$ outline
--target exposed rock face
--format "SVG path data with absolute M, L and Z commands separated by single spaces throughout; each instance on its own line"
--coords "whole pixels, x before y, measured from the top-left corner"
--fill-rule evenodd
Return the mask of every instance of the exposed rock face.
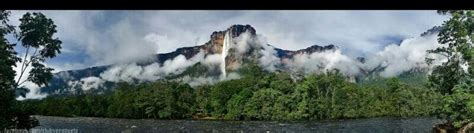
M 215 54 L 221 54 L 223 49 L 223 45 L 224 39 L 226 32 L 230 32 L 231 38 L 236 38 L 244 33 L 249 32 L 249 39 L 255 39 L 257 35 L 256 36 L 256 31 L 252 26 L 248 25 L 233 25 L 227 29 L 223 31 L 217 31 L 213 32 L 210 36 L 210 40 L 202 45 L 190 47 L 185 47 L 179 48 L 175 51 L 156 55 L 155 60 L 146 62 L 138 62 L 139 65 L 148 65 L 156 62 L 162 65 L 166 61 L 174 58 L 180 55 L 184 56 L 188 59 L 193 57 L 199 53 L 203 51 L 205 56 Z M 248 50 L 243 53 L 239 53 L 236 48 L 229 48 L 229 54 L 225 60 L 226 66 L 226 70 L 234 70 L 238 68 L 243 63 L 249 61 L 255 61 L 259 55 L 258 51 L 262 49 L 260 45 L 254 44 L 250 44 L 253 42 L 250 42 Z M 282 61 L 292 59 L 295 55 L 304 54 L 310 54 L 315 52 L 332 51 L 338 49 L 337 46 L 332 45 L 322 46 L 314 45 L 307 48 L 294 51 L 275 48 L 277 52 L 277 57 L 281 58 Z M 77 79 L 78 78 L 89 75 L 90 76 L 96 76 L 103 71 L 111 65 L 105 66 L 98 66 L 96 71 L 96 67 L 89 68 L 81 70 L 75 70 L 67 71 L 67 73 L 75 73 Z M 59 78 L 61 73 L 65 73 L 61 72 L 56 74 Z
M 277 51 L 277 57 L 279 57 L 282 63 L 285 64 L 290 63 L 294 56 L 304 54 L 310 54 L 319 52 L 330 51 L 334 51 L 338 49 L 338 47 L 331 44 L 330 45 L 324 46 L 313 45 L 304 49 L 297 50 L 295 51 L 285 50 L 277 48 L 274 49 Z
M 435 34 L 439 33 L 442 29 L 442 27 L 440 26 L 434 26 L 434 27 L 430 29 L 425 32 L 424 32 L 419 36 L 424 36 L 428 35 Z
M 223 31 L 216 31 L 211 34 L 209 41 L 204 44 L 199 46 L 178 48 L 176 51 L 168 53 L 156 55 L 158 60 L 154 61 L 163 64 L 167 60 L 172 59 L 180 54 L 184 55 L 187 59 L 191 58 L 200 52 L 204 52 L 205 56 L 215 54 L 221 54 L 223 51 L 223 47 L 224 39 L 226 32 L 230 32 L 230 36 L 235 39 L 247 31 L 250 34 L 249 39 L 256 39 L 256 30 L 249 25 L 233 25 L 227 29 Z M 261 50 L 261 46 L 254 44 L 250 42 L 248 50 L 243 53 L 238 53 L 235 48 L 229 48 L 229 54 L 225 60 L 226 66 L 226 70 L 234 70 L 239 68 L 240 64 L 247 61 L 252 61 L 259 57 L 258 51 Z M 275 48 L 277 52 L 277 57 L 281 58 L 283 62 L 292 58 L 296 55 L 303 54 L 309 54 L 317 52 L 330 51 L 335 51 L 339 47 L 332 45 L 322 46 L 314 45 L 306 48 L 294 51 Z
M 253 36 L 256 36 L 256 30 L 252 27 L 249 25 L 234 25 L 224 31 L 216 31 L 211 34 L 210 39 L 208 42 L 203 45 L 196 47 L 201 47 L 199 48 L 203 49 L 206 54 L 218 54 L 222 53 L 223 43 L 226 31 L 227 32 L 231 32 L 231 34 L 230 34 L 232 38 L 235 38 L 239 36 L 243 33 L 247 31 Z
M 365 63 L 366 61 L 367 60 L 363 57 L 357 57 L 357 59 L 356 57 L 357 61 L 362 62 L 360 63 Z
M 222 46 L 225 34 L 225 31 L 218 31 L 211 33 L 210 40 L 200 47 L 208 54 L 220 54 L 222 50 Z
M 176 56 L 183 55 L 188 59 L 193 57 L 200 52 L 202 46 L 196 46 L 192 47 L 188 47 L 178 48 L 176 51 L 168 53 L 161 54 L 157 54 L 156 56 L 156 60 L 154 62 L 158 62 L 161 65 L 167 60 L 175 58 Z M 151 63 L 146 63 L 148 64 L 153 63 L 153 62 L 149 62 Z
M 239 44 L 237 44 L 238 42 L 234 39 L 240 36 L 244 33 L 248 33 L 248 40 L 252 40 L 256 39 L 256 32 L 254 28 L 249 25 L 234 25 L 225 31 L 230 33 L 229 34 L 232 39 L 231 48 L 227 51 L 229 53 L 228 54 L 225 58 L 226 67 L 226 71 L 229 70 L 235 70 L 239 68 L 241 63 L 242 64 L 246 62 L 251 61 L 252 61 L 257 59 L 259 55 L 258 51 L 261 49 L 261 46 L 252 41 L 247 41 L 248 45 L 247 43 L 248 48 L 244 51 L 239 51 L 237 48 Z
M 301 54 L 309 54 L 317 52 L 330 51 L 334 51 L 338 49 L 338 47 L 331 44 L 330 45 L 324 46 L 313 45 L 304 49 L 302 49 L 295 51 L 285 50 L 277 48 L 276 47 L 277 52 L 277 56 L 280 58 L 291 58 L 296 55 Z
M 157 56 L 157 61 L 161 64 L 165 61 L 169 59 L 171 59 L 181 54 L 185 56 L 188 59 L 199 53 L 201 49 L 206 55 L 215 54 L 221 54 L 223 49 L 223 42 L 225 35 L 226 32 L 231 32 L 232 39 L 233 38 L 235 38 L 241 35 L 242 33 L 249 32 L 252 37 L 256 37 L 256 30 L 252 27 L 249 25 L 234 25 L 229 28 L 223 31 L 216 31 L 211 34 L 210 39 L 209 41 L 204 44 L 199 46 L 187 47 L 179 48 L 175 51 L 168 53 L 155 55 Z
M 158 63 L 162 67 L 166 61 L 173 59 L 178 56 L 183 55 L 186 59 L 190 59 L 201 53 L 206 57 L 217 54 L 222 56 L 225 37 L 230 38 L 234 41 L 230 44 L 226 43 L 229 48 L 226 52 L 226 57 L 220 61 L 225 61 L 224 67 L 209 67 L 200 62 L 184 67 L 185 70 L 164 76 L 160 75 L 160 79 L 171 80 L 187 77 L 214 78 L 224 73 L 228 73 L 239 68 L 243 64 L 250 62 L 261 61 L 263 54 L 268 55 L 268 48 L 270 48 L 270 52 L 275 52 L 277 59 L 271 57 L 271 61 L 278 62 L 275 64 L 271 64 L 278 71 L 292 71 L 292 75 L 293 79 L 297 79 L 301 77 L 306 73 L 297 71 L 293 72 L 291 66 L 287 65 L 293 63 L 294 59 L 299 55 L 323 52 L 335 52 L 339 48 L 334 45 L 321 46 L 315 45 L 299 50 L 286 50 L 273 47 L 269 44 L 260 44 L 263 42 L 258 42 L 258 37 L 254 28 L 249 25 L 234 25 L 222 31 L 216 31 L 211 34 L 208 42 L 198 46 L 179 48 L 172 52 L 154 55 L 154 60 L 140 61 L 135 61 L 139 67 L 154 63 Z M 53 79 L 50 81 L 49 86 L 41 88 L 41 93 L 54 94 L 60 94 L 62 95 L 70 93 L 67 89 L 71 88 L 69 84 L 73 81 L 79 81 L 83 78 L 92 76 L 99 77 L 104 71 L 108 70 L 113 65 L 100 66 L 77 70 L 72 70 L 55 73 Z M 366 81 L 379 78 L 378 73 L 384 70 L 384 66 L 380 65 L 372 69 L 367 69 L 359 67 L 361 74 L 347 77 L 347 81 L 354 82 Z M 400 75 L 414 75 L 428 71 L 427 69 L 422 68 L 410 70 Z M 432 35 L 441 29 L 436 27 L 421 35 Z M 359 57 L 355 60 L 363 64 L 366 62 L 365 58 Z M 114 81 L 106 81 L 104 86 L 111 86 L 115 85 Z M 245 50 L 242 50 L 241 44 L 245 44 Z M 245 38 L 246 42 L 242 43 L 242 37 Z M 323 69 L 322 65 L 314 66 Z M 78 94 L 82 92 L 77 91 L 72 94 Z M 99 89 L 97 92 L 103 91 Z
M 216 54 L 222 54 L 223 50 L 224 39 L 227 32 L 229 32 L 229 36 L 234 40 L 227 52 L 228 54 L 225 58 L 225 72 L 238 69 L 243 64 L 249 62 L 258 61 L 262 47 L 261 45 L 266 45 L 264 44 L 258 44 L 252 40 L 257 38 L 256 30 L 251 25 L 234 25 L 223 31 L 216 31 L 211 34 L 209 41 L 202 45 L 190 47 L 185 47 L 179 48 L 172 52 L 155 55 L 154 60 L 144 61 L 137 61 L 136 64 L 143 66 L 158 62 L 163 67 L 164 62 L 168 60 L 173 59 L 182 54 L 187 60 L 202 52 L 206 58 L 206 56 Z M 86 69 L 65 71 L 54 74 L 54 79 L 50 82 L 51 86 L 47 87 L 41 89 L 41 92 L 45 92 L 49 94 L 53 93 L 62 93 L 62 89 L 67 88 L 70 80 L 79 80 L 86 77 L 92 76 L 96 77 L 113 65 L 107 65 L 105 66 L 92 67 Z M 315 52 L 332 51 L 337 50 L 336 46 L 332 45 L 322 46 L 314 45 L 307 48 L 294 51 L 275 48 L 277 55 L 282 61 L 287 60 L 291 60 L 295 55 L 304 54 L 310 54 Z M 238 43 L 236 39 L 244 33 L 248 33 L 247 40 L 248 38 L 246 51 L 242 51 L 237 48 Z
M 230 31 L 231 38 L 235 38 L 248 31 L 250 38 L 256 38 L 256 30 L 249 25 L 233 25 L 227 29 L 223 31 L 216 31 L 211 34 L 209 41 L 204 44 L 199 46 L 179 48 L 176 51 L 164 54 L 158 54 L 156 62 L 163 64 L 165 60 L 171 59 L 181 54 L 185 56 L 187 59 L 191 58 L 200 52 L 204 52 L 205 56 L 215 54 L 221 54 L 223 51 L 224 38 L 226 33 Z M 250 50 L 245 53 L 236 53 L 236 49 L 234 48 L 229 49 L 229 54 L 225 60 L 226 66 L 226 70 L 234 70 L 238 68 L 241 63 L 247 60 L 251 60 L 252 58 L 256 58 L 256 52 L 258 52 L 258 47 L 252 47 Z M 253 46 L 255 45 L 250 44 Z

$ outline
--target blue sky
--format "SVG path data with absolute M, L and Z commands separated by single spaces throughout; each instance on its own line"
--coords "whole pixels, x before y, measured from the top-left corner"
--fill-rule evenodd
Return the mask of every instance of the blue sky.
M 63 42 L 62 54 L 49 61 L 48 65 L 53 67 L 57 70 L 67 70 L 114 63 L 145 57 L 157 53 L 171 52 L 180 47 L 200 45 L 208 41 L 211 32 L 224 30 L 233 24 L 250 24 L 257 30 L 257 34 L 263 35 L 269 44 L 285 49 L 294 50 L 305 48 L 312 45 L 324 45 L 333 44 L 342 49 L 344 53 L 353 56 L 369 56 L 384 49 L 389 44 L 398 43 L 403 39 L 419 36 L 423 32 L 434 26 L 440 25 L 448 17 L 439 15 L 434 11 L 66 11 L 56 10 L 54 11 L 41 11 L 53 20 L 58 27 L 57 35 Z M 13 11 L 10 19 L 13 25 L 18 26 L 18 20 L 26 11 Z

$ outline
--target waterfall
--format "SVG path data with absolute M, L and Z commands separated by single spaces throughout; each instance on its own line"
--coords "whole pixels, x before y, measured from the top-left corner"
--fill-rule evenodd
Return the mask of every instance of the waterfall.
M 226 60 L 225 60 L 228 53 L 229 47 L 232 40 L 232 36 L 231 38 L 230 33 L 228 30 L 225 34 L 223 42 L 223 46 L 221 55 L 222 57 L 221 70 L 223 78 L 227 77 L 226 76 Z

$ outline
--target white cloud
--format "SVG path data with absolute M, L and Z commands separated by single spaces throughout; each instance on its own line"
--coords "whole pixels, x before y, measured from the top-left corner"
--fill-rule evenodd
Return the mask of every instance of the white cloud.
M 189 84 L 192 87 L 201 85 L 205 84 L 209 84 L 211 85 L 221 81 L 225 81 L 234 79 L 238 79 L 241 78 L 239 74 L 234 72 L 230 72 L 226 77 L 202 77 L 204 76 L 195 77 L 185 76 L 179 79 L 178 81 Z
M 220 80 L 214 77 L 202 77 L 204 76 L 196 77 L 185 76 L 178 81 L 180 81 L 186 83 L 188 83 L 191 87 L 192 85 L 192 87 L 201 85 L 206 84 L 213 84 L 219 81 L 220 81 Z
M 86 91 L 92 89 L 97 89 L 102 86 L 105 81 L 104 82 L 101 78 L 95 77 L 85 77 L 87 78 L 83 78 L 80 80 L 82 83 L 82 90 Z
M 19 77 L 20 78 L 22 66 L 22 62 L 17 62 L 15 67 L 13 67 L 13 71 L 14 70 L 16 74 L 15 77 L 15 81 L 19 82 L 18 81 Z M 21 77 L 20 82 L 25 82 L 23 81 L 27 80 L 28 75 L 29 77 L 29 72 L 31 71 L 31 67 L 27 67 L 23 73 L 23 75 Z M 20 56 L 20 57 L 24 57 L 24 54 Z
M 157 48 L 156 53 L 166 53 L 176 49 L 178 47 L 175 47 L 181 45 L 182 42 L 179 41 L 171 38 L 166 35 L 160 35 L 157 33 L 150 33 L 145 36 L 145 40 L 152 43 L 156 45 Z
M 154 54 L 170 52 L 181 47 L 201 45 L 208 41 L 211 32 L 224 30 L 234 24 L 251 24 L 258 33 L 266 37 L 250 38 L 244 34 L 236 39 L 236 47 L 238 51 L 243 52 L 249 48 L 249 42 L 257 43 L 263 47 L 260 63 L 269 70 L 275 70 L 280 61 L 275 56 L 275 52 L 267 43 L 279 48 L 291 50 L 301 49 L 315 44 L 322 45 L 333 44 L 342 49 L 340 50 L 296 56 L 291 66 L 308 71 L 332 69 L 336 68 L 347 74 L 358 74 L 359 68 L 372 69 L 380 65 L 387 66 L 381 75 L 387 77 L 396 75 L 415 67 L 426 67 L 424 60 L 426 50 L 435 47 L 436 41 L 435 36 L 421 37 L 416 37 L 421 33 L 434 26 L 439 25 L 448 17 L 439 15 L 434 11 L 132 11 L 40 11 L 53 19 L 58 28 L 57 36 L 63 41 L 62 45 L 66 53 L 83 52 L 85 56 L 73 58 L 84 58 L 82 62 L 56 62 L 52 61 L 49 65 L 59 70 L 64 70 L 116 63 L 120 63 L 103 73 L 99 77 L 86 79 L 82 81 L 91 81 L 90 87 L 92 88 L 99 84 L 99 79 L 109 81 L 133 81 L 134 79 L 148 81 L 159 79 L 164 75 L 172 73 L 180 73 L 186 68 L 200 61 L 209 66 L 218 66 L 221 62 L 219 54 L 205 56 L 201 53 L 191 59 L 187 59 L 181 55 L 160 65 L 156 63 L 146 66 L 139 66 L 127 61 L 149 57 Z M 404 41 L 400 46 L 385 44 L 377 41 L 386 39 L 393 36 L 403 38 L 415 37 Z M 11 18 L 12 25 L 19 25 L 18 19 L 27 11 L 13 11 Z M 367 63 L 362 65 L 353 58 L 362 55 L 367 57 Z M 197 83 L 213 81 L 206 78 L 197 78 Z
M 29 92 L 24 96 L 26 97 L 21 97 L 21 96 L 17 98 L 18 100 L 31 99 L 39 99 L 43 98 L 47 96 L 47 94 L 44 94 L 40 93 L 39 89 L 40 87 L 32 82 L 28 81 L 27 81 L 29 74 L 31 70 L 32 69 L 31 64 L 27 66 L 21 77 L 21 79 L 19 79 L 22 71 L 21 72 L 22 62 L 17 62 L 16 65 L 16 67 L 13 67 L 13 71 L 14 70 L 16 74 L 14 79 L 20 84 L 20 87 L 23 87 L 29 90 Z M 22 60 L 25 55 L 26 54 L 22 54 L 18 57 L 22 57 Z M 47 64 L 43 64 L 47 67 L 52 67 Z M 27 59 L 31 57 L 29 56 L 27 56 Z M 19 82 L 17 81 L 20 80 Z
M 88 58 L 85 63 L 90 63 L 89 65 L 104 65 L 113 63 L 124 62 L 140 58 L 144 58 L 156 53 L 157 49 L 156 45 L 145 40 L 144 37 L 145 33 L 138 29 L 134 19 L 127 16 L 121 18 L 115 21 L 110 21 L 107 19 L 114 19 L 108 15 L 121 14 L 116 12 L 111 14 L 111 11 L 40 11 L 42 12 L 53 20 L 58 27 L 58 31 L 57 36 L 63 41 L 62 45 L 66 52 L 71 50 L 83 52 L 89 56 L 85 57 L 74 57 L 77 58 Z M 26 11 L 13 11 L 12 20 L 13 24 L 19 25 L 18 19 Z
M 100 77 L 104 79 L 105 80 L 115 82 L 125 81 L 128 82 L 133 82 L 136 77 L 137 77 L 142 73 L 143 69 L 142 67 L 134 63 L 130 63 L 132 64 L 115 65 L 114 67 L 110 68 L 106 71 L 100 74 Z
M 203 59 L 204 54 L 203 52 L 199 52 L 199 53 L 188 60 L 186 59 L 184 55 L 180 55 L 171 60 L 169 60 L 165 61 L 163 67 L 161 67 L 161 68 L 165 75 L 166 74 L 174 73 L 177 74 L 181 73 L 186 68 L 195 64 Z
M 380 73 L 381 76 L 386 77 L 392 77 L 414 68 L 428 68 L 429 66 L 425 63 L 425 59 L 428 55 L 426 51 L 432 49 L 442 46 L 437 42 L 437 34 L 434 34 L 422 37 L 417 37 L 404 40 L 399 46 L 395 44 L 390 45 L 384 48 L 384 50 L 376 53 L 375 55 L 367 59 L 366 66 L 369 70 L 379 66 L 386 67 L 383 72 Z M 437 62 L 440 62 L 440 56 Z
M 190 59 L 186 59 L 185 55 L 178 55 L 177 57 L 165 61 L 161 67 L 158 63 L 149 64 L 151 65 L 141 66 L 137 65 L 136 63 L 118 64 L 100 74 L 100 77 L 105 80 L 115 82 L 125 81 L 126 82 L 134 82 L 135 80 L 142 81 L 154 81 L 163 77 L 170 74 L 179 74 L 183 72 L 187 68 L 199 62 L 207 60 L 209 63 L 213 63 L 215 57 L 214 55 L 208 56 L 210 59 L 204 58 L 204 53 L 201 51 Z
M 233 39 L 233 40 L 235 44 L 231 46 L 234 48 L 240 53 L 244 53 L 248 51 L 249 49 L 255 42 L 254 38 L 252 38 L 250 32 L 247 31 L 241 34 L 237 37 Z M 259 44 L 261 44 L 260 42 Z
M 259 52 L 263 55 L 259 58 L 259 62 L 262 67 L 270 71 L 273 71 L 277 70 L 276 66 L 280 64 L 281 64 L 280 58 L 279 58 L 276 56 L 277 52 L 274 48 L 274 47 L 267 45 L 262 45 L 263 47 L 263 49 Z
M 294 58 L 290 61 L 285 64 L 289 66 L 291 70 L 301 70 L 306 73 L 318 72 L 322 72 L 336 69 L 340 70 L 342 74 L 349 75 L 356 75 L 361 73 L 360 68 L 362 68 L 362 64 L 351 58 L 341 53 L 341 50 L 337 49 L 331 50 L 321 52 L 317 52 L 309 54 L 303 54 L 294 56 Z
M 34 99 L 41 99 L 46 97 L 48 95 L 40 92 L 40 87 L 35 84 L 31 82 L 28 81 L 26 82 L 21 86 L 26 88 L 30 91 L 27 93 L 26 93 L 25 97 L 19 96 L 21 97 L 17 97 L 17 100 Z
M 222 63 L 221 54 L 214 54 L 210 55 L 207 55 L 203 62 L 204 64 L 209 65 L 218 65 Z
M 125 61 L 146 56 L 158 52 L 170 52 L 180 47 L 200 45 L 209 40 L 209 35 L 214 31 L 224 30 L 234 24 L 250 24 L 260 33 L 267 37 L 268 43 L 280 48 L 292 50 L 304 48 L 314 44 L 324 45 L 331 44 L 337 45 L 349 56 L 375 53 L 388 44 L 379 44 L 373 40 L 379 40 L 385 36 L 414 37 L 433 26 L 441 24 L 447 17 L 436 14 L 436 11 L 132 11 L 42 11 L 58 25 L 58 37 L 63 40 L 64 49 L 85 52 L 88 56 L 85 63 L 89 65 L 99 65 Z M 27 11 L 13 11 L 11 19 L 14 25 L 20 23 L 16 20 Z

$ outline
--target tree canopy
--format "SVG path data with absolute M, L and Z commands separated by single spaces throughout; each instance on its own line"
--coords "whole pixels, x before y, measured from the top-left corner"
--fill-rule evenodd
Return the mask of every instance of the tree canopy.
M 450 19 L 444 22 L 441 30 L 438 35 L 438 41 L 442 46 L 436 49 L 427 51 L 430 53 L 441 55 L 447 59 L 447 61 L 438 66 L 435 66 L 432 73 L 429 78 L 430 83 L 430 87 L 444 94 L 442 101 L 442 105 L 438 108 L 437 113 L 438 117 L 448 120 L 447 125 L 453 126 L 454 128 L 458 129 L 474 120 L 474 88 L 473 90 L 474 82 L 473 63 L 474 53 L 473 45 L 474 37 L 474 11 L 455 10 L 453 11 L 439 11 L 438 13 L 445 15 L 449 15 Z M 426 63 L 432 63 L 433 59 L 428 58 Z M 462 66 L 468 66 L 467 70 Z
M 30 112 L 27 110 L 22 110 L 25 108 L 18 107 L 16 99 L 17 93 L 22 96 L 25 96 L 27 89 L 20 86 L 25 82 L 30 81 L 40 86 L 46 85 L 52 77 L 51 73 L 53 69 L 45 66 L 43 62 L 47 59 L 55 57 L 60 51 L 62 42 L 58 38 L 54 38 L 54 34 L 56 33 L 56 26 L 53 21 L 41 13 L 25 13 L 21 19 L 20 17 L 19 34 L 16 28 L 8 23 L 10 12 L 2 10 L 0 12 L 0 95 L 0 128 L 30 128 L 38 124 L 34 120 L 30 120 Z M 13 35 L 21 45 L 27 49 L 23 58 L 18 57 L 15 48 L 16 44 L 8 41 L 6 37 L 8 35 Z M 16 71 L 12 68 L 16 67 L 17 62 L 22 62 L 19 77 L 15 82 Z M 31 70 L 27 76 L 26 80 L 21 80 L 26 73 L 27 67 L 31 67 Z

